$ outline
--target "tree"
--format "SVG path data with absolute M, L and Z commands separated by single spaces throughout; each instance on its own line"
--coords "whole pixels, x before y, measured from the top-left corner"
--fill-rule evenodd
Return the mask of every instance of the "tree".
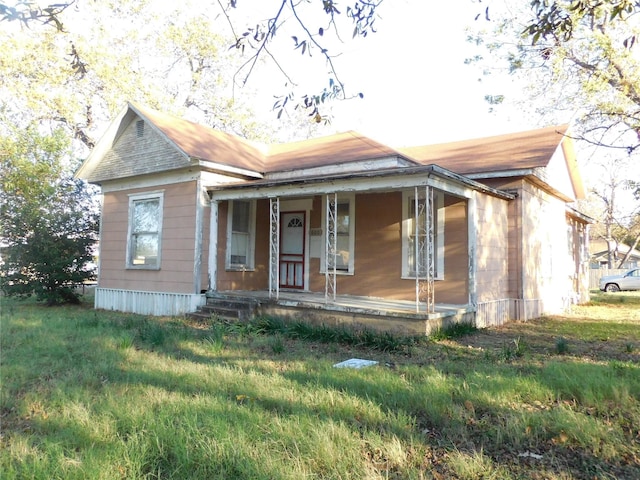
M 594 161 L 589 167 L 599 179 L 599 183 L 592 187 L 586 200 L 580 203 L 580 208 L 598 221 L 592 226 L 590 235 L 592 239 L 600 239 L 606 241 L 608 253 L 607 258 L 608 268 L 621 268 L 628 258 L 628 254 L 622 257 L 618 256 L 618 248 L 619 244 L 631 245 L 631 249 L 635 248 L 640 238 L 640 209 L 637 203 L 638 198 L 635 192 L 639 176 L 632 173 L 632 160 L 625 156 L 610 155 Z
M 510 4 L 503 10 L 492 9 L 491 23 L 494 27 L 491 33 L 483 32 L 472 37 L 475 42 L 485 45 L 491 53 L 493 61 L 497 58 L 504 59 L 509 72 L 528 80 L 527 98 L 536 103 L 536 112 L 564 120 L 573 120 L 576 137 L 594 144 L 623 149 L 632 154 L 640 145 L 640 24 L 638 20 L 640 2 L 628 0 L 607 0 L 598 2 L 562 0 L 535 0 L 518 4 Z M 500 99 L 500 95 L 492 95 L 491 99 Z
M 2 180 L 2 188 L 0 192 L 0 217 L 2 252 L 0 267 L 0 278 L 3 293 L 13 296 L 27 296 L 33 294 L 50 305 L 67 302 L 79 302 L 79 296 L 74 287 L 94 278 L 94 271 L 91 266 L 93 251 L 97 238 L 97 209 L 86 185 L 72 177 L 64 162 L 68 160 L 69 143 L 63 131 L 59 129 L 49 135 L 41 134 L 37 128 L 32 127 L 25 130 L 14 130 L 0 137 L 0 160 Z
M 329 100 L 356 98 L 363 98 L 362 92 L 349 94 L 334 64 L 334 58 L 341 53 L 337 45 L 342 42 L 342 31 L 347 29 L 344 18 L 348 20 L 353 28 L 351 37 L 365 37 L 375 31 L 376 11 L 383 0 L 354 0 L 344 9 L 335 0 L 318 0 L 303 2 L 292 0 L 280 0 L 273 6 L 274 10 L 257 19 L 251 15 L 245 15 L 249 8 L 243 12 L 237 13 L 248 0 L 229 0 L 224 6 L 222 1 L 218 0 L 214 4 L 225 19 L 232 38 L 226 46 L 241 54 L 241 61 L 233 74 L 233 86 L 246 87 L 250 78 L 260 77 L 255 68 L 269 59 L 285 82 L 286 93 L 274 95 L 278 98 L 273 107 L 278 113 L 278 119 L 289 105 L 304 111 L 317 123 L 329 121 L 326 104 Z M 0 3 L 0 21 L 13 21 L 28 27 L 34 23 L 52 24 L 58 33 L 70 33 L 73 29 L 74 21 L 67 21 L 69 7 L 77 2 L 72 0 L 41 7 L 34 1 L 25 0 L 14 6 Z M 144 22 L 157 18 L 160 10 L 172 25 L 191 31 L 182 36 L 203 53 L 208 49 L 202 46 L 211 40 L 213 30 L 199 30 L 204 36 L 194 37 L 190 23 L 183 24 L 175 11 L 171 12 L 166 3 L 150 7 L 151 2 L 131 7 L 132 2 L 119 2 L 118 7 L 93 17 L 92 22 L 100 23 L 107 17 L 123 12 L 128 12 L 129 19 L 140 18 L 143 10 L 147 11 Z M 315 53 L 324 62 L 325 70 L 320 76 L 328 76 L 328 82 L 317 91 L 297 92 L 295 77 L 290 70 L 307 71 L 308 67 L 299 65 L 299 59 L 295 62 L 296 68 L 288 68 L 283 60 L 282 50 L 293 50 L 310 60 Z M 88 55 L 72 40 L 65 55 L 72 75 L 83 77 L 90 72 L 92 63 Z M 181 14 L 188 14 L 197 22 L 206 15 L 200 4 L 190 6 L 183 2 L 180 6 Z M 190 65 L 193 73 L 215 61 L 214 57 L 202 57 L 204 63 L 196 61 Z M 276 38 L 285 40 L 286 46 L 275 46 Z M 87 10 L 100 8 L 84 3 L 81 8 Z M 154 34 L 156 38 L 166 38 L 155 29 Z M 135 30 L 129 39 L 136 40 L 139 35 Z M 92 142 L 88 137 L 82 140 L 91 147 Z M 211 110 L 205 105 L 202 109 L 205 113 Z M 108 55 L 111 48 L 100 50 Z M 179 35 L 173 31 L 174 39 Z

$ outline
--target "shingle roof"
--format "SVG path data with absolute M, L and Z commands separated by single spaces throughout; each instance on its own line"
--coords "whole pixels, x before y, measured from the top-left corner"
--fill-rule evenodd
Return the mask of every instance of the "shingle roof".
M 269 145 L 265 166 L 267 172 L 286 171 L 301 168 L 307 168 L 331 164 L 331 165 L 396 156 L 401 156 L 399 152 L 354 131 L 349 131 L 343 133 L 312 139 L 284 144 Z
M 258 172 L 264 171 L 264 155 L 260 150 L 250 143 L 236 136 L 221 132 L 208 127 L 147 108 L 132 104 L 133 109 L 140 113 L 157 127 L 164 135 L 189 156 L 194 158 Z
M 398 150 L 410 158 L 422 164 L 435 164 L 462 175 L 503 171 L 529 169 L 546 166 L 566 133 L 568 125 L 549 127 L 535 130 L 469 140 L 431 145 L 402 148 Z
M 243 170 L 249 176 L 259 178 L 266 173 L 271 173 L 395 157 L 408 166 L 434 164 L 461 175 L 490 174 L 494 172 L 513 171 L 547 166 L 555 151 L 562 142 L 567 126 L 556 126 L 518 133 L 432 145 L 394 149 L 353 131 L 303 141 L 260 147 L 236 136 L 134 104 L 129 104 L 97 146 L 77 173 L 82 178 L 90 178 L 125 122 L 129 122 L 132 115 L 136 115 L 151 123 L 163 136 L 188 158 L 197 161 L 205 161 L 224 168 Z

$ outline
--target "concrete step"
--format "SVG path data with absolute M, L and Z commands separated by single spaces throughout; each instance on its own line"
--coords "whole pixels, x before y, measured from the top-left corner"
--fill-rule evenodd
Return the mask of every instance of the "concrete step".
M 259 303 L 254 299 L 233 298 L 221 296 L 208 296 L 205 305 L 199 308 L 197 312 L 193 313 L 191 317 L 201 320 L 208 320 L 215 317 L 232 320 L 240 320 L 244 321 L 252 319 L 255 315 Z

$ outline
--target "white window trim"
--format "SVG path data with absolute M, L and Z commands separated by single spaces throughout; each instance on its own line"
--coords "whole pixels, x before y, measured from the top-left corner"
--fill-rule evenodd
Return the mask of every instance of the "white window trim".
M 233 232 L 233 210 L 234 200 L 228 200 L 227 225 L 227 236 L 225 260 L 225 269 L 231 271 L 251 271 L 255 270 L 255 242 L 256 220 L 256 200 L 247 200 L 240 199 L 236 200 L 249 202 L 249 246 L 247 254 L 247 264 L 235 264 L 231 263 L 231 251 Z
M 444 192 L 435 190 L 434 193 L 434 198 L 436 214 L 436 243 L 434 250 L 437 262 L 435 280 L 444 280 L 444 270 L 445 264 L 444 260 L 445 254 L 445 220 L 444 197 Z M 408 260 L 409 258 L 408 252 L 409 238 L 411 226 L 411 222 L 409 218 L 409 201 L 414 199 L 414 190 L 408 191 L 403 191 L 402 208 L 402 279 L 415 279 L 415 274 L 410 271 Z
M 355 212 L 355 194 L 352 193 L 348 194 L 338 194 L 338 203 L 349 202 L 349 216 L 350 220 L 349 225 L 349 255 L 348 270 L 336 270 L 336 275 L 354 275 L 355 271 L 355 225 L 356 221 Z M 321 242 L 320 273 L 322 274 L 326 273 L 326 241 Z M 323 195 L 322 208 L 322 218 L 321 223 L 323 231 L 324 231 L 326 224 L 326 202 Z
M 127 243 L 126 250 L 126 256 L 125 261 L 126 269 L 145 270 L 161 270 L 163 225 L 163 216 L 164 190 L 148 192 L 134 194 L 129 194 L 128 217 Z M 158 221 L 158 248 L 157 265 L 153 266 L 143 265 L 136 265 L 131 262 L 133 225 L 134 203 L 138 201 L 152 200 L 153 199 L 159 199 L 159 207 L 160 217 Z

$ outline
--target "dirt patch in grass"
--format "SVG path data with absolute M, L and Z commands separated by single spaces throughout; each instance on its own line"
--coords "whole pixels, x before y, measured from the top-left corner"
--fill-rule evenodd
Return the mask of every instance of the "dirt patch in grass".
M 640 295 L 628 292 L 623 292 L 614 296 L 610 294 L 593 294 L 590 304 L 575 306 L 564 315 L 550 316 L 526 322 L 511 322 L 499 327 L 487 328 L 454 340 L 451 344 L 492 352 L 498 351 L 518 353 L 522 354 L 568 356 L 594 361 L 623 361 L 640 362 Z
M 640 338 L 633 336 L 603 335 L 599 338 L 585 339 L 562 328 L 555 328 L 559 322 L 572 322 L 570 318 L 554 317 L 525 322 L 512 322 L 503 326 L 485 329 L 479 331 L 473 334 L 462 337 L 450 342 L 458 345 L 465 346 L 486 351 L 509 350 L 516 352 L 543 355 L 560 355 L 576 357 L 598 361 L 609 361 L 613 360 L 624 361 L 640 362 Z

